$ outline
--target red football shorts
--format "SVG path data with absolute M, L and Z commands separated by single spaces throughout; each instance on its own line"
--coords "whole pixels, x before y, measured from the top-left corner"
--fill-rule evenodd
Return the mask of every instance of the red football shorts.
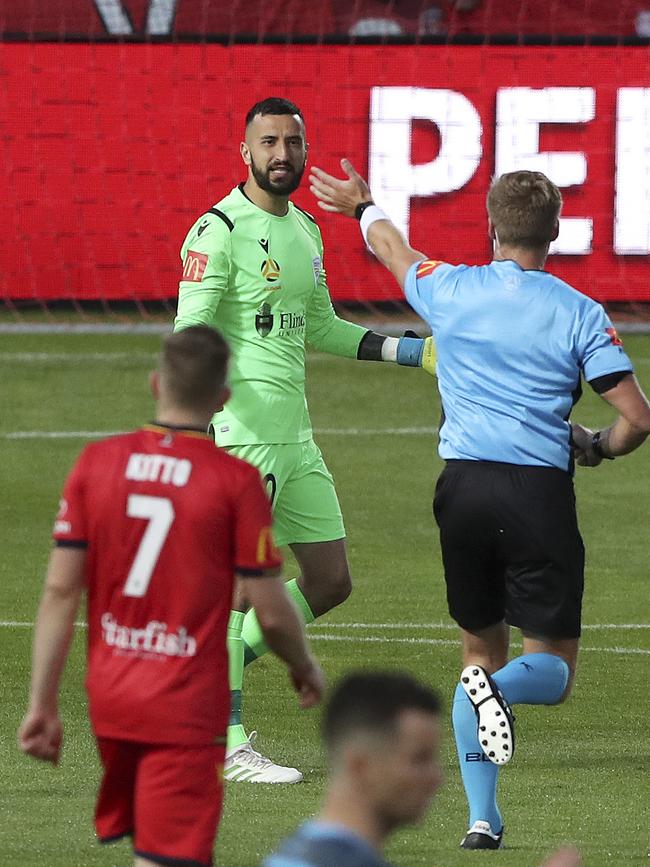
M 104 772 L 99 792 L 95 816 L 96 833 L 102 842 L 111 842 L 126 835 L 132 835 L 135 854 L 159 863 L 203 867 L 212 864 L 212 853 L 223 802 L 223 768 L 225 749 L 223 745 L 193 747 L 146 744 L 99 737 L 98 746 Z

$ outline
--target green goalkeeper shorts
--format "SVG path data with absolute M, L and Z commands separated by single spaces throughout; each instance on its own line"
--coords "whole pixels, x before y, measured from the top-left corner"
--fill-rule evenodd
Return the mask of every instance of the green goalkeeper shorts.
M 273 506 L 274 532 L 275 545 L 281 546 L 296 543 L 308 543 L 338 540 L 345 537 L 345 529 L 333 479 L 316 444 L 311 440 L 293 444 L 253 444 L 228 447 L 228 451 L 252 464 L 259 470 Z

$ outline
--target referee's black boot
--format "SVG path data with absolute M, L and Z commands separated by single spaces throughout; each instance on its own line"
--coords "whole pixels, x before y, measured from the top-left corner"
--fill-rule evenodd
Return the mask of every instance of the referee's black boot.
M 490 850 L 502 849 L 503 827 L 498 834 L 494 834 L 489 823 L 482 821 L 476 821 L 469 830 L 461 842 L 461 848 L 475 850 L 481 849 Z

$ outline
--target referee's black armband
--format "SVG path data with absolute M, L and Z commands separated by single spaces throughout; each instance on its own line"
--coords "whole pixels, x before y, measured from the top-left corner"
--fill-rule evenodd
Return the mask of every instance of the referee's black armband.
M 357 351 L 357 360 L 382 361 L 382 347 L 387 337 L 368 330 L 360 342 Z
M 632 374 L 632 370 L 627 370 L 623 371 L 619 371 L 601 376 L 589 381 L 591 387 L 596 393 L 600 395 L 608 391 L 616 386 L 626 377 Z

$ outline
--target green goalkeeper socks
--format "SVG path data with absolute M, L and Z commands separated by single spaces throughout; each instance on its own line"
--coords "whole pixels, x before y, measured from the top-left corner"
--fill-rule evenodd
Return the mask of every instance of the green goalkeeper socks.
M 227 643 L 229 658 L 229 682 L 231 694 L 231 712 L 227 734 L 227 752 L 247 742 L 247 736 L 241 721 L 243 672 L 245 666 L 268 651 L 254 610 L 250 609 L 246 614 L 238 611 L 231 611 L 227 632 Z M 307 601 L 298 587 L 296 579 L 292 579 L 285 585 L 288 592 L 296 604 L 305 623 L 312 623 L 315 618 Z
M 248 741 L 241 721 L 242 689 L 244 662 L 244 643 L 242 639 L 242 632 L 245 616 L 243 612 L 231 611 L 227 632 L 227 644 L 229 659 L 229 682 L 231 693 L 231 712 L 227 734 L 227 751 Z
M 250 609 L 245 615 L 241 632 L 244 650 L 244 658 L 243 665 L 246 666 L 267 652 L 268 648 L 265 642 L 254 610 Z M 285 584 L 286 590 L 297 606 L 302 618 L 306 624 L 311 623 L 315 620 L 314 614 L 299 587 L 295 578 Z

